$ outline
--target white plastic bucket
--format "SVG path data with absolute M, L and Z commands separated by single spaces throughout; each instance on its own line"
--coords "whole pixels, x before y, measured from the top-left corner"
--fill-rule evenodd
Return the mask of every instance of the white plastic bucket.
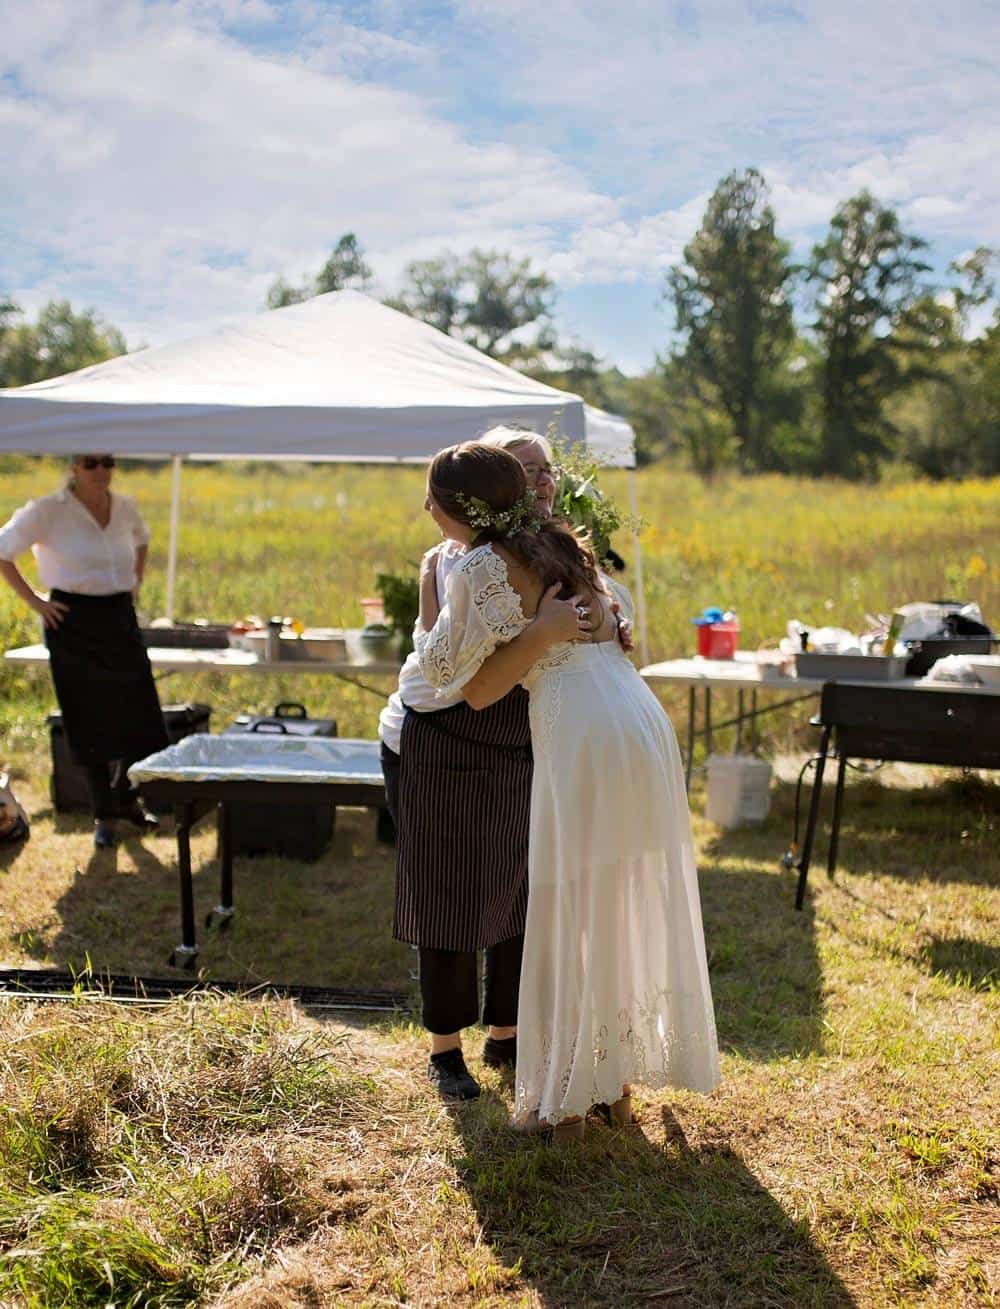
M 770 810 L 770 794 L 771 764 L 752 755 L 711 755 L 707 764 L 707 792 L 706 815 L 708 820 L 724 828 L 733 828 L 744 824 L 762 822 Z

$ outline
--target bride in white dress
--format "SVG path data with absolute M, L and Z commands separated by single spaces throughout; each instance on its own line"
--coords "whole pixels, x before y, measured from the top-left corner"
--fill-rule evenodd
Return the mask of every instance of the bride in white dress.
M 628 659 L 617 638 L 617 610 L 595 569 L 593 558 L 564 524 L 539 522 L 531 513 L 522 466 L 507 452 L 471 442 L 441 452 L 430 464 L 427 507 L 441 526 L 473 547 L 450 577 L 443 607 L 423 588 L 416 644 L 424 677 L 437 688 L 462 689 L 473 708 L 483 708 L 519 682 L 527 688 L 534 764 L 529 852 L 529 898 L 520 991 L 514 1122 L 558 1125 L 561 1135 L 582 1135 L 584 1116 L 594 1103 L 610 1104 L 613 1122 L 629 1121 L 631 1083 L 711 1091 L 719 1079 L 717 1041 L 703 934 L 695 858 L 680 755 L 669 719 Z M 567 643 L 565 622 L 551 621 L 559 583 L 577 594 L 586 635 Z

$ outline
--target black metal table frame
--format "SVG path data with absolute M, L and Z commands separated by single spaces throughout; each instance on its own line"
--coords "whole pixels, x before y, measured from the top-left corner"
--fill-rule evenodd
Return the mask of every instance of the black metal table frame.
M 736 689 L 738 694 L 736 715 L 714 724 L 712 718 L 712 698 L 713 684 L 708 681 L 688 686 L 688 703 L 687 742 L 685 766 L 686 785 L 689 791 L 694 767 L 694 753 L 696 741 L 700 738 L 704 745 L 706 759 L 712 752 L 713 734 L 730 727 L 736 727 L 736 751 L 740 752 L 743 742 L 744 725 L 749 724 L 750 749 L 755 754 L 759 745 L 757 721 L 763 715 L 818 697 L 819 688 L 763 706 L 758 705 L 758 691 L 754 689 L 727 687 L 724 682 L 716 682 L 713 686 L 729 691 Z M 697 694 L 699 688 L 703 693 L 702 712 L 702 724 L 698 727 Z M 750 695 L 750 709 L 746 708 L 746 695 Z M 771 689 L 771 684 L 765 684 L 766 689 Z
M 220 901 L 206 916 L 205 926 L 227 930 L 233 918 L 233 858 L 229 802 L 241 801 L 274 803 L 279 800 L 302 803 L 316 800 L 319 790 L 329 797 L 332 805 L 385 809 L 385 794 L 381 783 L 333 781 L 308 782 L 232 780 L 179 781 L 163 778 L 139 783 L 140 791 L 148 803 L 173 809 L 175 815 L 181 912 L 181 942 L 171 953 L 167 964 L 186 969 L 193 967 L 198 951 L 196 936 L 190 836 L 193 825 L 213 810 L 217 810 L 220 875 Z
M 798 872 L 795 909 L 802 911 L 818 822 L 826 760 L 834 757 L 838 764 L 827 859 L 827 876 L 832 880 L 836 868 L 848 759 L 902 762 L 968 769 L 1000 770 L 1000 735 L 981 735 L 981 726 L 988 713 L 999 719 L 993 697 L 956 685 L 945 690 L 888 687 L 830 682 L 823 689 L 820 712 L 810 722 L 822 730 L 801 857 L 793 866 Z M 899 696 L 898 705 L 910 708 L 911 713 L 890 715 L 885 721 L 868 721 L 841 711 L 839 702 L 848 697 L 871 699 L 878 696 Z M 915 723 L 913 709 L 918 705 L 921 712 Z

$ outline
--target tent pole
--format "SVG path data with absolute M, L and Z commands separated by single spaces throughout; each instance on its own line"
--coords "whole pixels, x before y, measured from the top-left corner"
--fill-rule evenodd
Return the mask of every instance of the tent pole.
M 633 535 L 635 582 L 639 631 L 639 647 L 642 666 L 649 665 L 649 652 L 642 554 L 639 532 L 636 528 Z M 630 511 L 634 520 L 638 521 L 638 498 L 636 474 L 637 470 L 634 466 L 629 471 L 628 476 Z
M 177 544 L 179 521 L 181 473 L 182 456 L 175 454 L 172 458 L 172 485 L 166 585 L 166 618 L 171 624 L 174 620 L 175 592 L 177 553 Z

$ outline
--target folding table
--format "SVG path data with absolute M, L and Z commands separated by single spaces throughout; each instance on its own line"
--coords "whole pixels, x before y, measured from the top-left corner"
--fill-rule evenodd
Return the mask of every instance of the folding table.
M 302 738 L 252 734 L 227 736 L 193 735 L 132 765 L 128 775 L 151 804 L 172 808 L 176 816 L 182 939 L 167 961 L 173 965 L 191 969 L 197 956 L 190 843 L 191 826 L 213 809 L 217 810 L 221 888 L 219 904 L 207 916 L 206 927 L 228 928 L 233 916 L 232 850 L 228 806 L 233 802 L 285 800 L 298 803 L 316 800 L 317 788 L 322 788 L 332 804 L 385 809 L 386 802 L 378 742 L 343 738 Z

